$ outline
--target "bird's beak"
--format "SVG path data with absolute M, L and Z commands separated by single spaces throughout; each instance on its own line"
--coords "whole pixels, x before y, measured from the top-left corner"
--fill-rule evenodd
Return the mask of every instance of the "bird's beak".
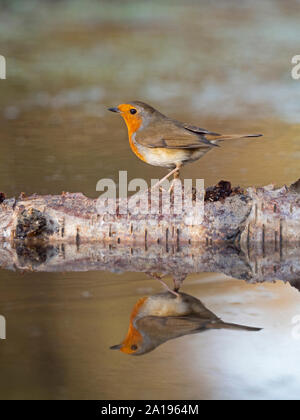
M 116 107 L 111 107 L 113 108 L 108 108 L 109 111 L 117 113 L 120 113 L 120 110 Z
M 111 346 L 110 349 L 113 350 L 120 350 L 122 348 L 122 344 L 118 344 L 118 345 Z

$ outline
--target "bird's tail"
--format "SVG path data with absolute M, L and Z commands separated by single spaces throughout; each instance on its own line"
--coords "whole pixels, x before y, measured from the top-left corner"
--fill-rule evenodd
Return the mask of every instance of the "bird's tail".
M 228 134 L 224 135 L 206 135 L 206 138 L 213 143 L 216 142 L 227 140 L 237 139 L 246 138 L 255 138 L 260 137 L 263 135 L 261 134 Z
M 257 332 L 262 330 L 262 328 L 251 327 L 243 325 L 236 324 L 230 323 L 221 322 L 214 325 L 214 328 L 221 329 L 240 330 L 248 331 Z

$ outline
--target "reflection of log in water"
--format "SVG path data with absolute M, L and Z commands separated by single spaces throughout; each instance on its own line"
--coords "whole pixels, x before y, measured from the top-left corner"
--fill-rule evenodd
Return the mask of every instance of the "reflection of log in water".
M 281 253 L 285 242 L 298 243 L 300 230 L 300 197 L 297 184 L 290 188 L 284 187 L 277 190 L 267 187 L 258 189 L 252 188 L 242 191 L 238 189 L 232 190 L 229 183 L 222 183 L 215 187 L 207 190 L 204 212 L 204 219 L 201 224 L 187 225 L 190 214 L 183 214 L 175 216 L 171 214 L 147 215 L 135 215 L 131 214 L 121 215 L 98 214 L 95 200 L 86 198 L 81 194 L 63 194 L 59 196 L 35 196 L 4 200 L 0 206 L 0 237 L 4 240 L 40 240 L 55 243 L 62 242 L 79 244 L 85 242 L 103 242 L 111 244 L 125 244 L 129 246 L 142 246 L 146 248 L 152 244 L 162 243 L 166 249 L 172 246 L 179 247 L 186 244 L 213 244 L 230 241 L 234 242 L 244 250 L 250 253 L 258 248 L 264 253 L 269 248 Z
M 178 249 L 173 245 L 166 251 L 165 247 L 159 245 L 151 246 L 146 249 L 140 247 L 136 248 L 126 247 L 121 245 L 89 244 L 64 244 L 52 245 L 48 244 L 27 246 L 23 242 L 16 244 L 13 248 L 6 242 L 0 249 L 0 264 L 2 268 L 44 272 L 89 271 L 98 270 L 116 272 L 132 271 L 148 273 L 159 273 L 172 276 L 176 279 L 182 279 L 190 273 L 211 272 L 220 272 L 232 277 L 254 283 L 267 281 L 272 282 L 278 280 L 289 282 L 295 287 L 300 288 L 300 248 L 284 246 L 280 252 L 269 251 L 267 246 L 265 252 L 245 254 L 234 246 L 222 245 L 215 247 L 211 246 L 197 247 L 189 245 Z
M 126 354 L 135 355 L 142 355 L 153 350 L 160 345 L 172 339 L 187 335 L 199 333 L 215 329 L 228 329 L 232 330 L 254 332 L 260 331 L 260 328 L 255 328 L 247 326 L 229 323 L 224 322 L 212 312 L 206 308 L 200 300 L 188 294 L 180 293 L 176 298 L 172 293 L 166 292 L 139 299 L 132 311 L 127 334 L 124 340 L 119 344 L 111 347 L 112 350 L 119 350 Z

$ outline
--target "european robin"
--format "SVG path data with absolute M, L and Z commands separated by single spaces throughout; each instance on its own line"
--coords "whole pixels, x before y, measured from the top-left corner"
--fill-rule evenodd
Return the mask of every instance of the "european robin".
M 183 165 L 198 160 L 213 148 L 217 146 L 220 141 L 231 139 L 255 137 L 260 137 L 262 134 L 231 134 L 223 135 L 213 132 L 169 118 L 145 103 L 138 101 L 133 101 L 129 103 L 121 104 L 117 107 L 113 108 L 109 108 L 110 111 L 118 113 L 123 117 L 127 126 L 130 146 L 134 153 L 143 161 L 151 165 L 169 168 L 173 170 L 157 184 L 155 186 L 159 185 L 172 174 L 174 174 L 174 178 L 178 178 L 180 169 Z
M 134 307 L 131 314 L 128 332 L 122 343 L 111 347 L 114 350 L 118 350 L 130 355 L 141 355 L 150 352 L 160 345 L 167 341 L 181 336 L 198 333 L 214 329 L 225 329 L 251 331 L 260 331 L 261 329 L 236 324 L 226 323 L 205 307 L 200 300 L 190 295 L 181 292 L 176 296 L 169 292 L 164 292 L 148 297 L 140 298 Z

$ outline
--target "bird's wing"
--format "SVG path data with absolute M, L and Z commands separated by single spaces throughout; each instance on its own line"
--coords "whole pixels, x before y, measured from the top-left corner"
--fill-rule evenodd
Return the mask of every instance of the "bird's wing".
M 219 136 L 221 134 L 213 132 L 212 132 L 202 128 L 185 123 L 182 123 L 182 126 L 187 130 L 196 133 L 200 134 L 207 135 Z
M 160 337 L 165 340 L 166 340 L 184 335 L 203 331 L 207 329 L 207 325 L 211 323 L 210 319 L 193 316 L 181 316 L 167 317 L 147 316 L 142 318 L 137 321 L 137 326 L 139 331 L 143 331 L 145 333 L 150 337 Z
M 211 134 L 207 131 L 204 132 L 192 130 L 185 127 L 179 122 L 167 119 L 164 120 L 150 125 L 137 132 L 135 139 L 141 145 L 151 148 L 181 149 L 198 149 L 202 148 L 205 149 L 216 146 L 216 145 L 210 142 L 205 136 L 205 134 Z
M 225 329 L 257 332 L 261 330 L 260 328 L 224 322 L 216 316 L 205 317 L 199 316 L 170 316 L 166 317 L 146 316 L 137 321 L 138 330 L 146 334 L 150 338 L 155 338 L 163 341 L 189 334 L 199 333 L 211 329 Z

